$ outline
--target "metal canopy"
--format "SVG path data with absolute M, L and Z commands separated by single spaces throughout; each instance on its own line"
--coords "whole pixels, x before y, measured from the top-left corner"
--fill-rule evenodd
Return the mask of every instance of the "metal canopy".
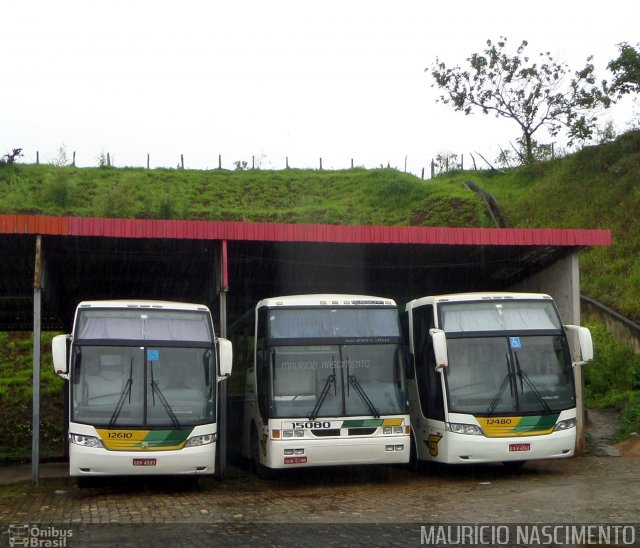
M 344 227 L 321 225 L 282 225 L 263 223 L 233 223 L 66 218 L 37 216 L 0 216 L 0 331 L 31 331 L 33 327 L 33 291 L 36 235 L 42 234 L 43 289 L 42 294 L 42 329 L 69 332 L 76 303 L 86 299 L 135 298 L 175 300 L 208 304 L 215 316 L 219 311 L 217 296 L 223 284 L 218 273 L 225 254 L 228 278 L 227 311 L 230 322 L 265 297 L 294 293 L 327 292 L 359 293 L 391 297 L 400 303 L 421 296 L 446 292 L 503 289 L 534 274 L 583 246 L 611 244 L 609 231 L 426 228 L 422 227 Z M 227 242 L 227 253 L 221 254 L 223 240 Z

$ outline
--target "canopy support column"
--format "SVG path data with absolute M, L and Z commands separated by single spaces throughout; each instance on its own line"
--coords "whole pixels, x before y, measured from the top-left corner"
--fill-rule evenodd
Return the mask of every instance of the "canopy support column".
M 42 283 L 43 279 L 42 272 L 42 259 L 41 254 L 42 248 L 41 235 L 37 235 L 36 240 L 34 273 L 33 324 L 33 368 L 32 413 L 32 482 L 35 486 L 39 485 L 40 432 L 40 395 L 41 345 L 41 303 Z
M 219 469 L 218 473 L 220 477 L 224 476 L 226 465 L 227 443 L 227 380 L 220 381 L 219 392 L 219 405 L 218 428 Z M 220 332 L 219 337 L 227 338 L 227 304 L 228 282 L 228 271 L 227 240 L 222 240 L 220 248 L 220 271 L 219 275 L 220 285 L 219 291 L 220 309 Z

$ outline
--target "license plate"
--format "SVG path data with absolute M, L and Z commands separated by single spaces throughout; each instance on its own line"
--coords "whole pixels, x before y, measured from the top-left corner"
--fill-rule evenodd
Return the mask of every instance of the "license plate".
M 133 466 L 156 466 L 157 462 L 157 458 L 134 458 L 133 461 Z
M 530 449 L 530 444 L 528 443 L 519 443 L 517 444 L 510 444 L 509 446 L 509 450 L 510 452 L 529 451 Z
M 305 456 L 303 457 L 285 457 L 284 460 L 284 464 L 299 464 L 306 463 L 307 461 L 307 457 Z

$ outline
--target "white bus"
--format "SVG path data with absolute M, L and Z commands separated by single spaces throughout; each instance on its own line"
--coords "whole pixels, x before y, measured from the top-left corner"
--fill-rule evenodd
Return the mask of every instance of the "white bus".
M 202 305 L 156 301 L 83 301 L 77 306 L 72 335 L 59 335 L 53 339 L 52 348 L 55 373 L 69 381 L 69 449 L 70 473 L 82 487 L 97 476 L 132 475 L 193 475 L 193 479 L 215 472 L 217 428 L 216 417 L 219 382 L 231 374 L 232 349 L 229 341 L 215 337 L 210 310 Z
M 592 360 L 593 352 L 590 332 L 587 328 L 562 324 L 553 300 L 548 295 L 517 293 L 468 293 L 425 297 L 408 302 L 401 317 L 402 327 L 409 344 L 408 386 L 413 434 L 412 451 L 417 460 L 456 464 L 503 462 L 508 465 L 519 466 L 527 460 L 571 457 L 576 444 L 576 396 L 573 367 Z M 579 341 L 581 361 L 573 362 L 567 331 L 574 331 Z
M 338 465 L 407 463 L 409 459 L 410 426 L 404 380 L 403 349 L 396 303 L 389 299 L 368 296 L 323 294 L 277 297 L 260 300 L 251 318 L 254 346 L 246 381 L 242 454 L 251 461 L 258 477 L 269 477 L 275 469 Z

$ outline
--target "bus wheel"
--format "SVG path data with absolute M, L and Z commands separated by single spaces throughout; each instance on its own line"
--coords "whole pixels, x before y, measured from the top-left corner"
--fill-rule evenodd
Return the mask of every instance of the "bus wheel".
M 251 439 L 250 444 L 252 465 L 253 471 L 259 479 L 266 480 L 273 478 L 274 474 L 273 470 L 261 464 L 260 460 L 258 435 L 255 427 L 253 427 L 251 433 Z
M 524 461 L 507 461 L 503 462 L 503 465 L 508 468 L 508 469 L 513 471 L 520 470 L 524 466 L 527 461 L 522 460 Z
M 410 437 L 410 455 L 408 467 L 410 471 L 414 472 L 418 472 L 420 467 L 419 468 L 419 463 L 417 453 L 416 441 L 412 434 Z
M 93 488 L 96 484 L 95 478 L 91 477 L 77 477 L 76 479 L 76 483 L 78 487 L 78 488 L 82 489 Z

